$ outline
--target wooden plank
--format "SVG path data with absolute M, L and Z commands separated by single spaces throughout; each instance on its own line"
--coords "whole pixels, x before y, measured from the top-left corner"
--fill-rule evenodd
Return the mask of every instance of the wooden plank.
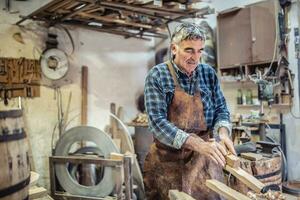
M 82 66 L 82 76 L 81 83 L 82 93 L 81 110 L 81 124 L 83 125 L 87 125 L 87 96 L 88 90 L 87 92 L 88 86 L 88 67 L 86 66 Z
M 238 179 L 246 185 L 251 189 L 257 193 L 261 193 L 260 192 L 265 185 L 266 184 L 264 184 L 253 176 L 242 169 L 240 168 L 236 169 L 231 167 L 227 165 L 226 165 L 224 169 L 232 174 Z
M 90 14 L 82 12 L 83 13 L 79 13 L 76 15 L 87 18 L 91 18 L 106 22 L 109 22 L 119 24 L 131 26 L 136 27 L 148 29 L 152 29 L 154 28 L 150 25 L 142 24 L 141 23 L 129 22 L 124 20 L 111 18 L 111 17 L 100 16 L 92 14 Z
M 125 155 L 124 158 L 124 176 L 125 194 L 125 199 L 131 200 L 133 195 L 133 190 L 132 183 L 133 185 L 132 174 L 132 156 L 130 155 Z
M 125 30 L 126 31 L 122 31 L 115 29 L 111 29 L 107 28 L 105 29 L 101 28 L 97 28 L 96 26 L 87 25 L 83 24 L 66 22 L 64 22 L 60 24 L 69 25 L 70 25 L 79 27 L 91 30 L 107 33 L 113 34 L 120 35 L 127 37 L 131 37 L 148 41 L 152 40 L 143 36 L 145 35 L 140 35 L 131 33 Z M 97 22 L 95 21 L 84 19 L 78 19 L 77 20 L 82 21 L 86 21 Z M 165 35 L 164 37 L 160 37 L 162 38 L 166 38 Z M 148 30 L 147 31 L 148 33 Z
M 172 16 L 177 15 L 181 16 L 182 14 L 183 13 L 174 12 L 166 10 L 161 10 L 154 8 L 148 7 L 144 7 L 137 5 L 129 5 L 127 4 L 108 1 L 102 1 L 98 4 L 103 5 L 116 6 L 122 8 L 126 8 L 132 11 L 148 12 L 153 13 L 161 14 L 165 16 Z
M 241 157 L 248 160 L 253 161 L 257 161 L 263 159 L 263 155 L 255 153 L 254 153 L 248 152 L 250 153 L 241 153 Z
M 35 199 L 43 197 L 47 195 L 47 190 L 45 188 L 41 187 L 32 187 L 34 188 L 30 188 L 29 191 L 29 199 L 32 200 L 30 199 Z
M 114 167 L 117 165 L 122 165 L 123 163 L 122 161 L 118 160 L 108 159 L 104 159 L 91 157 L 73 156 L 67 156 L 69 157 L 63 156 L 51 156 L 52 161 L 58 163 L 66 163 L 66 162 L 78 164 L 95 164 L 105 166 L 109 166 Z
M 226 158 L 226 164 L 233 168 L 239 168 L 240 166 L 240 161 L 238 157 L 232 154 L 227 154 L 225 158 Z
M 206 186 L 215 192 L 219 194 L 229 200 L 251 200 L 250 198 L 232 189 L 226 185 L 216 180 L 212 179 L 210 180 L 206 180 Z
M 183 192 L 181 192 L 177 190 L 169 190 L 169 192 L 168 196 L 170 200 L 197 200 L 195 199 L 189 195 Z
M 131 152 L 127 152 L 124 154 L 129 155 L 133 156 L 132 157 L 133 162 L 132 169 L 133 179 L 134 177 L 135 182 L 138 186 L 138 188 L 140 196 L 141 199 L 145 199 L 146 198 L 144 192 L 145 191 L 144 186 L 142 173 L 137 161 L 136 154 L 134 154 Z
M 28 19 L 36 15 L 41 13 L 43 11 L 52 6 L 56 4 L 65 1 L 63 0 L 54 0 L 49 3 L 45 5 L 33 12 L 27 16 L 18 21 L 16 24 L 17 25 L 21 24 L 21 23 L 27 19 Z
M 48 8 L 44 10 L 48 10 L 50 12 L 54 12 L 58 10 L 58 9 L 67 5 L 74 0 L 65 0 L 60 2 L 59 2 L 55 4 L 52 6 L 46 7 Z
M 86 5 L 82 7 L 81 8 L 74 11 L 68 14 L 60 19 L 58 19 L 62 21 L 69 18 L 70 18 L 74 16 L 78 13 L 82 12 L 94 6 L 94 4 L 88 4 L 90 5 Z
M 33 171 L 31 171 L 30 174 L 30 187 L 35 186 L 38 180 L 40 175 L 37 173 Z
M 116 119 L 111 116 L 110 119 L 110 133 L 112 136 L 112 138 L 120 138 L 118 132 L 117 122 Z M 115 103 L 111 103 L 110 106 L 110 112 L 114 115 L 116 115 L 116 105 Z M 121 142 L 122 144 L 122 139 Z
M 122 161 L 124 157 L 124 154 L 121 154 L 113 152 L 111 153 L 110 154 L 110 158 L 114 160 L 118 160 Z

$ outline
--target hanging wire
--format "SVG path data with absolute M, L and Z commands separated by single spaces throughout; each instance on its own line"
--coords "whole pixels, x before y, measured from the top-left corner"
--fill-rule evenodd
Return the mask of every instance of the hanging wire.
M 290 103 L 289 108 L 290 112 L 289 112 L 294 119 L 300 119 L 300 116 L 295 116 L 297 115 L 293 113 L 292 108 L 292 103 Z
M 58 24 L 56 24 L 55 27 L 57 27 L 63 30 L 67 35 L 70 41 L 72 46 L 72 50 L 70 54 L 67 55 L 70 56 L 74 53 L 75 49 L 75 44 L 72 36 L 70 32 L 65 26 Z
M 277 48 L 278 36 L 278 31 L 276 27 L 275 29 L 275 36 L 274 47 L 272 60 L 268 68 L 263 75 L 263 78 L 265 78 L 267 74 L 268 74 L 271 69 L 276 57 Z M 277 19 L 275 17 L 275 24 L 277 23 Z

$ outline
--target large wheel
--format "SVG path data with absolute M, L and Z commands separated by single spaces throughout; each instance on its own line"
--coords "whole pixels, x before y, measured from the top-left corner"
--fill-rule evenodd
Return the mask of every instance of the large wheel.
M 90 141 L 96 144 L 96 146 L 100 151 L 104 158 L 109 158 L 110 153 L 115 152 L 119 153 L 118 149 L 108 135 L 102 131 L 96 128 L 87 126 L 79 126 L 71 129 L 64 133 L 57 143 L 55 150 L 55 156 L 68 156 L 72 145 L 81 141 Z M 115 184 L 113 175 L 111 167 L 105 167 L 103 179 L 95 186 L 87 186 L 81 185 L 73 179 L 68 170 L 68 164 L 61 164 L 57 163 L 55 166 L 55 172 L 58 180 L 60 184 L 64 190 L 71 194 L 88 196 L 103 197 L 108 196 L 113 191 Z

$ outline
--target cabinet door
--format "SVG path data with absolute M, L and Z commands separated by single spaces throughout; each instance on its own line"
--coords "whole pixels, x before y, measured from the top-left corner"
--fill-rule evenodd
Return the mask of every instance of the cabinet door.
M 218 22 L 218 64 L 220 68 L 225 68 L 239 65 L 249 63 L 252 61 L 252 55 L 251 57 L 252 52 L 251 48 L 252 44 L 251 39 L 251 27 L 250 12 L 250 8 L 244 8 L 221 14 L 219 14 L 217 18 Z
M 276 33 L 277 15 L 275 8 L 276 7 L 275 2 L 272 0 L 271 1 L 267 1 L 255 4 L 250 7 L 251 19 L 252 44 L 252 63 L 263 62 L 269 62 L 272 60 L 274 52 L 275 47 L 277 53 L 277 44 L 275 44 Z M 277 56 L 275 56 L 276 61 Z

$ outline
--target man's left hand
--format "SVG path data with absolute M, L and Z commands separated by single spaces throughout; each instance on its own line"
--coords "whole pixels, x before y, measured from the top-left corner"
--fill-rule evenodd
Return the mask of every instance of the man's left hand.
M 232 140 L 230 139 L 228 135 L 228 131 L 227 128 L 223 127 L 222 126 L 219 130 L 219 135 L 221 140 L 224 144 L 227 150 L 228 149 L 232 154 L 237 155 L 235 150 L 234 147 Z

